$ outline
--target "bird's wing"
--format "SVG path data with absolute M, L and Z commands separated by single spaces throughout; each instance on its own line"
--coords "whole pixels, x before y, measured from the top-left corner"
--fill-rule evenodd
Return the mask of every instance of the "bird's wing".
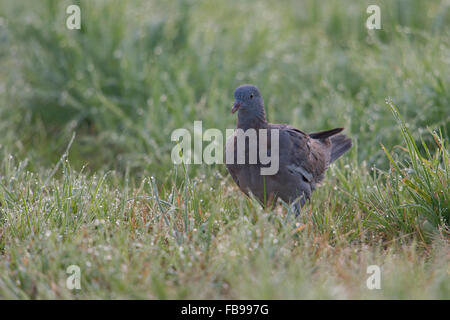
M 330 161 L 330 144 L 328 140 L 317 140 L 313 139 L 306 133 L 290 126 L 285 125 L 280 128 L 285 133 L 280 135 L 285 141 L 280 141 L 283 147 L 280 146 L 280 153 L 288 154 L 286 167 L 289 171 L 298 173 L 302 175 L 305 181 L 312 183 L 318 183 L 323 179 L 323 175 Z

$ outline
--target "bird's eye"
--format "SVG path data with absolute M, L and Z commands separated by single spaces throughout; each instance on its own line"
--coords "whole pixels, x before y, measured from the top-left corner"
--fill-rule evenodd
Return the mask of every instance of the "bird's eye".
M 250 94 L 250 98 L 253 99 L 254 95 L 252 94 Z

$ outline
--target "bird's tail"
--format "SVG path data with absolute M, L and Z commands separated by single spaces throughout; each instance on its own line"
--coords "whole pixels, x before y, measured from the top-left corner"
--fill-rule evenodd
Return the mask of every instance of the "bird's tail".
M 331 153 L 330 162 L 334 162 L 336 160 L 352 147 L 352 140 L 345 135 L 343 134 L 337 134 L 339 135 L 335 135 L 330 138 L 331 142 Z

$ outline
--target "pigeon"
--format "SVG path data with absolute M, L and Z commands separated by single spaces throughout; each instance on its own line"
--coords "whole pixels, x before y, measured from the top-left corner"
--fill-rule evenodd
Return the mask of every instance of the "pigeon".
M 337 128 L 308 134 L 287 124 L 271 124 L 266 121 L 263 99 L 257 87 L 253 85 L 242 85 L 234 90 L 235 101 L 232 109 L 232 113 L 238 112 L 237 128 L 245 133 L 252 129 L 259 133 L 261 129 L 265 129 L 266 145 L 267 155 L 271 155 L 273 147 L 271 138 L 275 128 L 278 133 L 278 170 L 275 174 L 263 175 L 261 170 L 269 165 L 264 163 L 259 154 L 262 133 L 256 135 L 256 148 L 257 152 L 256 161 L 250 162 L 250 137 L 245 138 L 245 159 L 244 163 L 237 161 L 238 143 L 237 129 L 226 141 L 225 153 L 231 155 L 226 160 L 226 167 L 232 178 L 242 192 L 249 196 L 255 196 L 263 207 L 273 206 L 279 198 L 293 207 L 297 217 L 300 213 L 300 209 L 310 198 L 312 193 L 323 179 L 325 172 L 331 163 L 335 161 L 352 147 L 352 139 L 340 133 L 345 128 Z

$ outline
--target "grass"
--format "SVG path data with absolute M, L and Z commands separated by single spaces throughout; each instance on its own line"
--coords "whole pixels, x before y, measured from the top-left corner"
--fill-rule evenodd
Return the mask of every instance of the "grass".
M 383 29 L 369 32 L 364 26 L 368 2 L 330 1 L 320 7 L 315 1 L 273 3 L 267 0 L 258 3 L 195 1 L 77 1 L 82 11 L 82 31 L 72 31 L 65 29 L 65 8 L 71 1 L 4 1 L 0 3 L 0 68 L 0 117 L 0 298 L 48 299 L 123 298 L 343 299 L 347 298 L 428 299 L 450 299 L 449 257 L 449 165 L 448 148 L 450 89 L 449 33 L 450 9 L 446 1 L 380 1 Z M 332 165 L 323 184 L 303 210 L 304 224 L 300 224 L 283 204 L 265 212 L 255 201 L 243 197 L 221 165 L 174 166 L 170 160 L 172 130 L 182 127 L 192 129 L 194 120 L 203 120 L 203 128 L 231 128 L 235 121 L 230 113 L 233 88 L 245 81 L 259 85 L 265 99 L 269 119 L 273 122 L 287 122 L 309 132 L 343 125 L 354 140 L 354 148 L 336 164 Z M 382 290 L 367 290 L 367 266 L 375 264 L 382 268 Z M 81 291 L 66 288 L 66 268 L 71 265 L 81 266 Z

